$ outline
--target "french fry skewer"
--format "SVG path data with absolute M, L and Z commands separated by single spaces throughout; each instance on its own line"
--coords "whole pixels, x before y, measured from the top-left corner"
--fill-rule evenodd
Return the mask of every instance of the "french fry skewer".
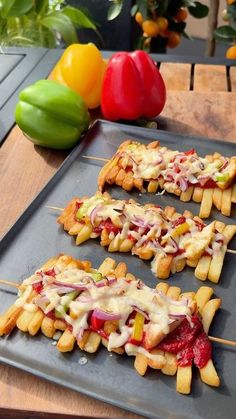
M 146 191 L 150 193 L 156 193 L 159 187 L 169 193 L 179 196 L 181 201 L 187 202 L 191 200 L 201 204 L 199 215 L 202 218 L 208 218 L 214 205 L 224 216 L 230 216 L 231 212 L 232 203 L 235 203 L 236 189 L 235 181 L 236 169 L 236 156 L 224 157 L 219 153 L 215 153 L 202 157 L 198 156 L 194 149 L 182 152 L 171 150 L 166 147 L 160 145 L 159 141 L 155 141 L 147 145 L 131 140 L 125 140 L 118 148 L 115 154 L 109 159 L 93 156 L 81 156 L 86 159 L 100 161 L 106 163 L 101 170 L 98 177 L 98 188 L 102 192 L 105 184 L 115 184 L 128 191 L 132 190 L 135 187 L 142 193 Z M 193 162 L 197 166 L 192 173 L 188 171 Z M 203 181 L 206 174 L 209 178 L 205 184 Z M 179 171 L 175 172 L 177 164 Z M 169 161 L 170 154 L 173 158 Z M 185 166 L 182 171 L 181 165 Z M 216 174 L 214 168 L 218 170 Z
M 229 340 L 217 337 L 212 336 L 208 336 L 211 341 L 223 344 L 230 346 L 232 346 L 236 347 L 236 341 Z M 5 285 L 14 287 L 19 288 L 20 284 L 5 280 L 0 280 L 0 284 L 4 284 Z M 168 296 L 171 297 L 171 295 Z
M 46 208 L 51 209 L 56 211 L 60 211 L 60 212 L 64 211 L 64 208 L 53 206 L 47 206 L 49 205 L 45 206 Z M 230 249 L 227 248 L 226 253 L 228 253 L 235 254 L 236 256 L 236 250 Z

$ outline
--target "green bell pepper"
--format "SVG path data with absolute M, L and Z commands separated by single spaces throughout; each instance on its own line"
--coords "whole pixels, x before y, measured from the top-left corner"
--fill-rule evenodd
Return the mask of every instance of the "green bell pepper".
M 69 308 L 70 303 L 79 295 L 79 292 L 77 291 L 73 291 L 67 294 L 68 299 L 67 303 L 63 305 L 61 303 L 55 310 L 55 316 L 58 318 L 64 318 L 64 316 L 67 312 Z
M 82 133 L 89 127 L 90 117 L 87 108 L 82 98 L 75 92 L 69 88 L 51 80 L 40 80 L 21 91 L 19 97 L 19 101 L 16 107 L 15 118 L 18 125 L 30 140 L 34 143 L 41 146 L 57 149 L 65 149 L 73 147 L 77 143 Z

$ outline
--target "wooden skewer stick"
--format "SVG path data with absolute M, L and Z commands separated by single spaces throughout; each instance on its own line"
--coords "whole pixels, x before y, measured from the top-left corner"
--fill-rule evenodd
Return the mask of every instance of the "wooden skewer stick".
M 209 340 L 211 340 L 211 341 L 227 345 L 236 347 L 236 341 L 233 341 L 220 338 L 211 336 L 208 336 Z
M 236 347 L 236 341 L 233 341 L 221 338 L 210 336 L 208 336 L 209 340 L 219 343 L 231 346 Z M 20 284 L 5 280 L 1 280 L 0 278 L 0 284 L 4 284 L 5 285 L 14 287 L 19 288 Z
M 61 212 L 65 209 L 59 207 L 51 206 L 46 206 L 46 208 L 58 211 L 62 211 Z M 236 254 L 236 250 L 231 249 L 227 249 L 226 251 L 227 253 Z
M 14 287 L 19 288 L 20 284 L 13 282 L 5 280 L 1 280 L 0 278 L 0 284 L 2 284 Z
M 85 155 L 81 156 L 86 159 L 90 159 L 99 161 L 108 162 L 109 160 L 109 159 L 97 157 Z

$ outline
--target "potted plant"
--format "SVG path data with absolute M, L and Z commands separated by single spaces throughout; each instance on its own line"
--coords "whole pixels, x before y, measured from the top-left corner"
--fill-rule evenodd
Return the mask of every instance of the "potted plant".
M 0 46 L 39 46 L 53 48 L 61 44 L 68 45 L 75 42 L 78 42 L 78 38 L 76 28 L 81 27 L 88 29 L 96 30 L 96 26 L 92 20 L 88 17 L 84 11 L 65 4 L 64 0 L 0 0 Z
M 186 20 L 188 13 L 189 13 L 196 18 L 202 18 L 207 16 L 208 12 L 208 7 L 197 1 L 191 0 L 137 0 L 132 3 L 131 14 L 134 18 L 137 26 L 139 27 L 136 45 L 134 45 L 135 48 L 144 49 L 148 51 L 161 53 L 165 52 L 167 47 L 174 48 L 179 44 L 182 36 L 189 38 L 185 30 L 186 26 Z M 108 19 L 113 19 L 118 16 L 125 2 L 122 0 L 112 0 L 112 4 L 108 15 Z

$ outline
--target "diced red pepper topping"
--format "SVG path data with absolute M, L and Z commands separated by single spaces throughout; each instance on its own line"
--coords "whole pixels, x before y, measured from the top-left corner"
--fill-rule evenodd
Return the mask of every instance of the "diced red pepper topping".
M 76 201 L 75 210 L 77 212 L 83 204 L 82 200 L 81 202 L 77 201 Z
M 104 326 L 105 320 L 99 319 L 93 314 L 95 313 L 92 313 L 90 319 L 90 326 L 96 331 L 102 329 Z
M 179 218 L 172 222 L 172 227 L 177 227 L 177 226 L 182 224 L 186 222 L 186 218 L 184 216 L 180 216 Z
M 184 152 L 184 153 L 186 156 L 196 154 L 196 150 L 193 148 L 191 149 Z
M 46 315 L 48 317 L 52 319 L 52 320 L 56 320 L 56 316 L 55 315 L 54 310 L 49 311 Z
M 96 233 L 101 233 L 102 230 L 105 229 L 109 232 L 107 233 L 114 232 L 115 235 L 119 233 L 121 230 L 120 228 L 114 225 L 110 219 L 107 220 L 102 222 L 101 222 L 99 226 L 95 227 L 94 227 L 93 231 Z
M 32 286 L 35 292 L 39 294 L 40 294 L 43 288 L 43 286 L 42 282 L 43 281 L 32 284 Z
M 43 273 L 46 274 L 44 275 L 55 277 L 56 275 L 56 273 L 53 267 L 52 269 L 50 269 Z
M 216 187 L 216 183 L 213 179 L 209 179 L 205 184 L 201 186 L 201 184 L 199 183 L 195 184 L 194 186 L 200 187 L 204 189 L 214 188 Z

